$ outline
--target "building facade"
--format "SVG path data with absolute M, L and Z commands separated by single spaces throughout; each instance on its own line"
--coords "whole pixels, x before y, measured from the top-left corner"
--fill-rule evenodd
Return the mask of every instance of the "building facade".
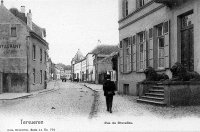
M 93 49 L 94 50 L 90 53 L 93 53 L 94 61 L 93 65 L 94 65 L 95 78 L 95 82 L 96 84 L 103 83 L 104 77 L 106 73 L 106 71 L 110 69 L 111 68 L 108 68 L 113 66 L 111 64 L 109 61 L 109 66 L 109 67 L 105 67 L 106 66 L 102 66 L 105 65 L 107 62 L 107 60 L 105 64 L 105 62 L 101 63 L 101 59 L 102 60 L 105 58 L 109 57 L 112 53 L 117 52 L 119 51 L 117 50 L 119 50 L 117 45 L 100 45 Z M 103 71 L 102 68 L 105 68 Z
M 4 5 L 2 0 L 1 2 L 0 9 L 0 69 L 0 93 L 13 92 L 29 92 L 46 88 L 46 67 L 48 44 L 45 40 L 46 34 L 45 29 L 39 27 L 32 22 L 32 14 L 30 9 L 26 16 L 25 13 L 25 8 L 23 5 L 20 12 L 16 9 L 12 9 L 8 10 Z
M 85 57 L 82 61 L 81 59 L 81 70 L 80 81 L 84 81 L 85 83 L 86 79 L 86 67 L 87 69 L 86 64 L 86 59 Z
M 129 0 L 119 0 L 119 38 L 120 42 L 119 46 L 120 50 L 119 59 L 118 87 L 120 93 L 135 95 L 137 95 L 137 83 L 145 79 L 144 70 L 149 66 L 153 67 L 157 72 L 165 72 L 171 79 L 171 73 L 169 69 L 175 62 L 180 62 L 184 65 L 187 70 L 192 71 L 196 71 L 200 73 L 199 52 L 200 47 L 198 43 L 200 38 L 198 35 L 200 32 L 199 21 L 200 17 L 200 1 L 196 0 Z
M 95 80 L 95 76 L 94 63 L 93 65 L 94 59 L 94 55 L 92 53 L 88 53 L 86 56 L 86 81 L 89 82 L 93 83 Z
M 71 70 L 65 70 L 66 79 L 69 80 L 70 80 L 71 76 Z

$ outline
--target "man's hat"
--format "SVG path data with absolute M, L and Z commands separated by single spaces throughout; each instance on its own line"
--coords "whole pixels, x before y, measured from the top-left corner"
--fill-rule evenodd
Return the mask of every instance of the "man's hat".
M 111 76 L 110 75 L 106 75 L 105 78 L 106 79 L 111 79 Z

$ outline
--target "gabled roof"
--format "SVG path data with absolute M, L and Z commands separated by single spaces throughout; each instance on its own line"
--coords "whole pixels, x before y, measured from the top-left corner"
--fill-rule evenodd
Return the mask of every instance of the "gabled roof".
M 25 23 L 27 23 L 27 18 L 25 14 L 26 13 L 23 13 L 19 12 L 17 8 L 11 8 L 10 11 L 13 15 L 21 20 Z M 34 32 L 41 37 L 42 37 L 42 33 L 45 29 L 40 27 L 33 22 L 32 23 L 32 31 Z
M 82 60 L 83 58 L 84 60 L 84 57 L 81 51 L 80 52 L 79 48 L 76 54 L 72 60 L 76 62 L 78 62 Z
M 119 50 L 117 45 L 99 45 L 93 49 L 90 53 L 95 54 L 109 55 L 114 52 L 117 52 Z
M 42 37 L 42 31 L 46 30 L 43 28 L 41 28 L 34 23 L 32 23 L 33 27 L 32 25 L 33 30 L 31 30 L 29 26 L 27 24 L 27 16 L 26 18 L 25 13 L 23 13 L 19 12 L 16 8 L 11 8 L 12 12 L 7 9 L 2 3 L 0 6 L 0 8 L 3 12 L 4 11 L 10 15 L 14 17 L 20 21 L 18 22 L 21 22 L 25 27 L 26 25 L 27 30 L 29 31 L 31 35 L 34 34 L 37 38 L 38 39 L 42 42 L 47 45 L 48 48 L 48 44 Z
M 112 52 L 112 53 L 103 59 L 97 62 L 100 63 L 111 63 L 112 61 L 113 55 L 114 57 L 117 53 L 118 55 L 118 52 Z

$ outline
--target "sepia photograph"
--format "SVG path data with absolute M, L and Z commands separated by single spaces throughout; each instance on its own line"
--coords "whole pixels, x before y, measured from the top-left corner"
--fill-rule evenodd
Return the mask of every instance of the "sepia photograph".
M 146 132 L 150 131 L 154 132 L 200 132 L 200 25 L 200 0 L 0 0 L 0 132 L 139 132 Z

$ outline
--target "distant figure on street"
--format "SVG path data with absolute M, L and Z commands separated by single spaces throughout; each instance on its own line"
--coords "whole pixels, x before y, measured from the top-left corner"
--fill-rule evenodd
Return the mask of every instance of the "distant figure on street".
M 104 95 L 106 99 L 107 112 L 108 110 L 111 114 L 112 112 L 112 108 L 113 96 L 115 95 L 115 91 L 116 87 L 115 89 L 115 83 L 114 82 L 109 79 L 111 79 L 110 75 L 107 75 L 105 78 L 105 80 L 103 86 Z

